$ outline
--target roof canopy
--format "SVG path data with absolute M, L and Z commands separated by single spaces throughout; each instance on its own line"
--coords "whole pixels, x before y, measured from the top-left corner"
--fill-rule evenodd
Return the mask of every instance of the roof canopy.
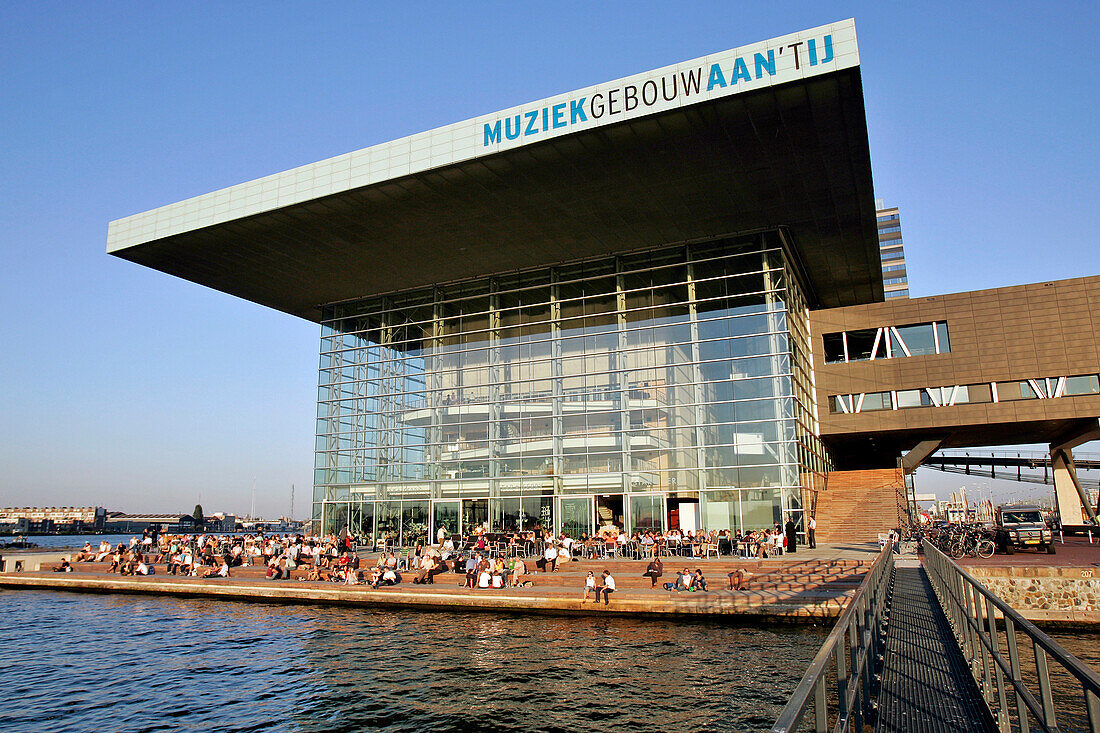
M 882 300 L 883 291 L 863 97 L 858 64 L 810 73 L 805 56 L 792 81 L 764 84 L 737 93 L 713 94 L 703 100 L 569 130 L 522 144 L 504 145 L 450 162 L 417 170 L 319 196 L 297 196 L 292 203 L 240 216 L 218 214 L 217 199 L 235 189 L 209 194 L 210 225 L 193 226 L 204 218 L 185 214 L 170 220 L 159 210 L 111 224 L 111 254 L 311 320 L 320 320 L 321 304 L 461 279 L 766 228 L 785 226 L 810 281 L 806 285 L 815 306 L 830 307 Z M 593 90 L 574 93 L 592 108 Z M 475 135 L 490 126 L 480 118 L 472 123 Z M 705 86 L 710 56 L 700 68 Z M 158 215 L 140 230 L 139 220 Z M 666 69 L 644 76 L 658 80 Z

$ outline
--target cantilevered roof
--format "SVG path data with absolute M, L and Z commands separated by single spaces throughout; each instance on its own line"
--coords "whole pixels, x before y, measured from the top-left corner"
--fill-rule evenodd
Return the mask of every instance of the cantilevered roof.
M 816 306 L 830 307 L 882 300 L 883 294 L 865 116 L 853 22 L 845 21 L 510 109 L 223 190 L 111 223 L 108 253 L 311 320 L 319 320 L 322 304 L 385 292 L 763 228 L 785 227 L 807 273 Z

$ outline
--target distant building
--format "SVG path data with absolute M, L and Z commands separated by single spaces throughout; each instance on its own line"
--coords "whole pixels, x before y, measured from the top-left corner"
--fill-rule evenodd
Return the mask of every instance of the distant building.
M 281 517 L 277 520 L 265 520 L 261 519 L 247 520 L 243 520 L 239 523 L 243 531 L 252 532 L 260 532 L 278 534 L 295 534 L 303 532 L 306 523 L 285 517 Z
M 0 509 L 0 531 L 9 531 L 21 533 L 36 533 L 98 531 L 103 529 L 107 511 L 101 507 L 22 507 Z
M 123 534 L 144 532 L 147 528 L 163 532 L 176 533 L 181 532 L 188 533 L 196 530 L 219 533 L 230 533 L 236 530 L 236 515 L 217 513 L 206 516 L 202 527 L 197 527 L 192 514 L 128 514 L 120 512 L 111 512 L 105 524 L 105 529 L 110 532 Z
M 909 290 L 901 227 L 900 213 L 898 207 L 885 207 L 883 199 L 876 199 L 877 221 L 880 256 L 882 265 L 885 298 L 909 298 Z

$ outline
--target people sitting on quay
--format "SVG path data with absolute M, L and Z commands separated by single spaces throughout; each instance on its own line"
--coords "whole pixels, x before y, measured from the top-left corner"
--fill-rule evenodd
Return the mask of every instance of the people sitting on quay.
M 375 590 L 381 586 L 393 586 L 401 583 L 401 578 L 396 568 L 387 567 L 380 569 L 376 568 L 376 572 L 372 571 L 370 584 Z
M 676 576 L 675 581 L 664 584 L 665 589 L 671 591 L 689 591 L 694 590 L 694 576 L 685 566 Z
M 478 568 L 481 558 L 480 554 L 472 552 L 465 562 L 465 581 L 462 587 L 467 588 L 472 588 L 476 587 Z
M 555 572 L 558 558 L 558 550 L 552 542 L 548 542 L 540 560 L 536 562 L 536 567 L 540 568 L 543 572 Z
M 68 559 L 62 558 L 60 565 L 54 568 L 53 567 L 53 572 L 73 572 L 73 568 Z
M 598 605 L 602 593 L 604 601 L 604 604 L 608 606 L 610 594 L 616 590 L 616 584 L 614 579 L 609 570 L 604 570 L 599 583 L 595 589 L 595 601 Z
M 595 592 L 596 586 L 596 579 L 593 571 L 588 571 L 585 579 L 584 594 L 581 602 L 587 602 L 592 594 Z
M 524 577 L 527 573 L 526 563 L 522 559 L 517 557 L 512 559 L 510 571 L 510 587 L 520 587 L 524 585 L 530 585 L 531 582 L 524 579 Z
M 434 577 L 446 571 L 446 566 L 440 557 L 433 555 L 426 555 L 420 564 L 419 571 L 412 581 L 415 584 L 434 584 Z
M 729 586 L 728 590 L 746 590 L 745 582 L 746 578 L 752 577 L 754 573 L 741 569 L 736 569 L 728 573 L 729 582 Z
M 707 582 L 701 569 L 700 568 L 696 568 L 693 579 L 693 589 L 703 592 L 707 592 Z
M 659 557 L 653 557 L 650 561 L 646 568 L 646 571 L 641 575 L 644 577 L 649 577 L 651 580 L 651 588 L 655 588 L 658 578 L 663 577 L 663 563 Z
M 217 568 L 213 567 L 202 575 L 203 578 L 226 578 L 230 577 L 230 569 L 228 563 L 223 559 L 221 563 Z

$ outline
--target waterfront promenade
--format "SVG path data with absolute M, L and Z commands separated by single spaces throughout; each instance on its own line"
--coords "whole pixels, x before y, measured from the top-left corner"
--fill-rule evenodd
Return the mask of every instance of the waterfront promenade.
M 553 573 L 529 573 L 530 587 L 491 589 L 461 588 L 464 574 L 445 573 L 437 577 L 434 585 L 412 585 L 410 572 L 402 575 L 407 579 L 397 586 L 375 589 L 365 586 L 294 580 L 267 581 L 263 566 L 233 568 L 231 578 L 209 579 L 164 575 L 160 565 L 156 576 L 138 577 L 108 574 L 106 563 L 76 563 L 72 573 L 52 573 L 53 563 L 44 563 L 40 572 L 0 573 L 0 588 L 12 590 L 29 588 L 101 593 L 128 593 L 216 598 L 238 601 L 404 607 L 426 609 L 510 611 L 553 614 L 616 614 L 672 616 L 741 616 L 747 619 L 803 623 L 836 617 L 854 593 L 878 549 L 873 543 L 834 545 L 763 560 L 733 559 L 669 558 L 657 589 L 643 576 L 646 561 L 616 559 L 569 562 Z M 598 576 L 604 569 L 611 570 L 618 586 L 608 605 L 582 601 L 585 576 L 590 569 Z M 674 581 L 677 570 L 701 568 L 710 583 L 708 592 L 671 592 L 662 589 L 661 583 Z M 743 590 L 728 590 L 728 573 L 736 569 L 747 572 Z M 377 555 L 363 555 L 364 564 L 372 563 Z M 19 557 L 9 554 L 6 559 L 11 563 Z

